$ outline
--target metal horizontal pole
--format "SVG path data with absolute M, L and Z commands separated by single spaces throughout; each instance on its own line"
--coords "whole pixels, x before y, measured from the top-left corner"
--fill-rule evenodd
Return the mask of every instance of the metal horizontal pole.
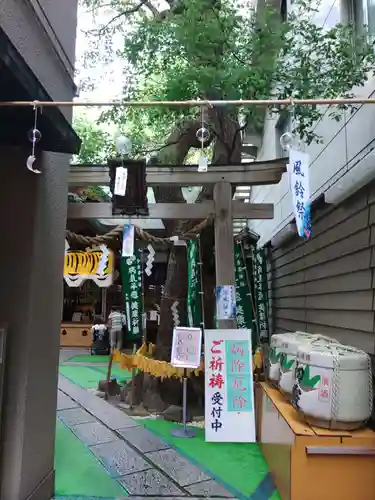
M 259 162 L 253 162 L 255 163 L 226 166 L 215 166 L 209 167 L 207 173 L 201 173 L 197 172 L 197 166 L 179 166 L 175 167 L 161 166 L 147 166 L 146 170 L 147 174 L 146 180 L 148 186 L 167 185 L 198 186 L 217 183 L 223 181 L 228 182 L 235 186 L 238 185 L 260 185 L 277 184 L 281 179 L 282 174 L 286 171 L 285 163 Z M 82 187 L 94 185 L 99 185 L 104 186 L 109 185 L 109 175 L 108 167 L 104 166 L 85 166 L 71 165 L 69 173 L 69 186 Z
M 42 107 L 91 107 L 138 107 L 142 108 L 155 107 L 181 107 L 226 106 L 271 106 L 320 105 L 364 104 L 375 104 L 375 98 L 344 98 L 322 99 L 297 99 L 289 98 L 287 99 L 263 99 L 257 100 L 253 99 L 249 100 L 196 100 L 174 101 L 128 101 L 124 100 L 106 101 L 82 101 L 84 100 L 69 101 L 0 101 L 0 107 L 24 107 L 26 106 L 35 108 Z
M 193 204 L 171 203 L 159 203 L 149 204 L 149 219 L 203 219 L 209 216 L 213 216 L 215 212 L 214 201 L 207 201 L 200 203 Z M 129 216 L 112 215 L 112 203 L 68 203 L 67 219 L 120 219 L 129 220 Z M 273 204 L 254 204 L 232 201 L 232 211 L 234 219 L 258 219 L 260 220 L 273 218 Z M 135 225 L 138 217 L 131 217 L 130 219 Z

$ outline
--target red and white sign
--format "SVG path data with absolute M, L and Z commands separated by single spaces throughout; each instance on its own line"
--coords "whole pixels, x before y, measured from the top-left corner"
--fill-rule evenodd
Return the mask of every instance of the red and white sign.
M 243 329 L 235 330 L 205 330 L 205 440 L 209 442 L 256 442 L 252 360 L 251 331 Z

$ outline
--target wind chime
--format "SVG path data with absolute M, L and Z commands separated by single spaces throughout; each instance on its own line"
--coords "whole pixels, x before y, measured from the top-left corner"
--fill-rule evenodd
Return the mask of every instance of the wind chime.
M 196 135 L 197 140 L 201 143 L 201 149 L 198 164 L 198 172 L 202 173 L 207 172 L 208 166 L 208 159 L 205 153 L 205 146 L 210 138 L 210 132 L 208 126 L 205 122 L 204 112 L 204 108 L 201 106 L 201 127 L 197 130 Z
M 33 128 L 29 131 L 28 136 L 29 141 L 32 143 L 32 148 L 30 156 L 27 158 L 26 165 L 29 171 L 33 172 L 35 174 L 39 174 L 43 173 L 39 170 L 34 168 L 33 166 L 36 160 L 35 152 L 36 148 L 36 144 L 41 140 L 42 136 L 41 132 L 37 129 L 38 109 L 37 105 L 35 103 L 33 107 L 34 115 L 34 124 Z

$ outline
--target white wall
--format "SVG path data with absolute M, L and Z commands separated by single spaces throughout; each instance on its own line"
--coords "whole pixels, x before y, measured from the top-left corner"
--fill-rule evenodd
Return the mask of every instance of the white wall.
M 310 185 L 311 199 L 313 200 L 333 186 L 345 186 L 345 190 L 352 183 L 362 176 L 365 168 L 367 173 L 373 169 L 375 178 L 375 156 L 371 151 L 375 146 L 375 105 L 358 105 L 355 113 L 351 115 L 348 111 L 341 122 L 337 122 L 326 116 L 316 125 L 316 133 L 323 137 L 323 144 L 314 143 L 305 149 L 310 155 Z M 274 220 L 258 221 L 249 221 L 249 227 L 262 236 L 258 243 L 261 245 L 267 242 L 285 226 L 288 222 L 294 218 L 292 200 L 287 174 L 285 173 L 280 183 L 275 186 L 261 186 L 252 188 L 251 203 L 274 203 Z M 277 119 L 270 117 L 265 122 L 262 147 L 259 152 L 258 160 L 268 160 L 280 156 L 280 149 L 277 143 L 277 135 L 275 127 Z M 320 11 L 316 18 L 318 23 L 331 28 L 339 20 L 340 6 L 340 0 L 324 0 Z M 366 85 L 355 92 L 358 97 L 375 97 L 375 77 L 371 76 Z

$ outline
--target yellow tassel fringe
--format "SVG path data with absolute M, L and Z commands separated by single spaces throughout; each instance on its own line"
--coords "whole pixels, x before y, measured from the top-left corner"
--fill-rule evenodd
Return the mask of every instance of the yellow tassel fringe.
M 155 360 L 146 356 L 152 355 L 156 346 L 152 344 L 143 344 L 134 355 L 126 354 L 115 349 L 114 356 L 114 361 L 119 362 L 122 369 L 130 371 L 136 369 L 160 378 L 173 378 L 171 377 L 182 379 L 184 375 L 184 369 L 173 367 L 170 363 L 163 361 Z M 263 357 L 262 350 L 258 348 L 253 357 L 253 370 L 261 369 L 263 364 Z M 204 362 L 202 359 L 201 362 L 200 367 L 196 369 L 187 369 L 186 371 L 188 378 L 192 375 L 198 376 L 204 372 Z

